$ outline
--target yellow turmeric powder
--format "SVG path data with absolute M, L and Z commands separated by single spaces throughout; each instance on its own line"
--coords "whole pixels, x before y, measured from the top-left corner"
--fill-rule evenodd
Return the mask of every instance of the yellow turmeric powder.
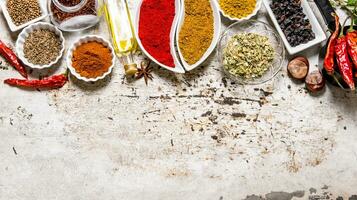
M 184 0 L 185 12 L 184 22 L 182 27 L 179 33 L 179 47 L 182 54 L 186 62 L 191 65 L 195 64 L 199 61 L 210 46 L 212 42 L 214 33 L 214 24 L 213 11 L 209 0 Z
M 256 6 L 256 0 L 219 0 L 219 3 L 221 8 L 225 14 L 232 18 L 236 18 L 240 19 L 245 17 L 251 14 L 254 10 Z

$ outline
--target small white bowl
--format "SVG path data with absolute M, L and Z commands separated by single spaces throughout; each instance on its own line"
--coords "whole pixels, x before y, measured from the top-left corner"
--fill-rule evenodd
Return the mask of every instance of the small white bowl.
M 40 0 L 39 1 L 41 12 L 41 16 L 30 21 L 25 23 L 18 26 L 14 23 L 7 9 L 6 2 L 6 0 L 2 0 L 0 3 L 0 7 L 1 7 L 3 13 L 9 27 L 12 32 L 15 32 L 24 28 L 29 25 L 42 20 L 48 16 L 47 8 L 46 5 L 46 1 Z
M 186 62 L 179 47 L 179 37 L 180 31 L 184 23 L 185 15 L 185 11 L 184 0 L 182 3 L 179 23 L 176 36 L 176 42 L 179 55 L 180 59 L 183 64 L 183 67 L 188 71 L 190 71 L 201 65 L 212 53 L 215 49 L 220 38 L 221 34 L 221 17 L 220 15 L 218 3 L 214 0 L 210 0 L 210 3 L 212 8 L 214 20 L 214 34 L 213 39 L 209 47 L 200 59 L 200 60 L 195 63 L 195 64 L 191 65 Z
M 308 1 L 306 0 L 302 0 L 301 2 L 301 6 L 303 9 L 303 11 L 309 20 L 312 27 L 312 29 L 315 34 L 315 39 L 312 40 L 307 43 L 298 45 L 299 46 L 292 47 L 288 41 L 277 20 L 270 6 L 271 0 L 264 0 L 264 4 L 271 19 L 280 36 L 282 39 L 285 46 L 287 50 L 290 55 L 293 55 L 307 49 L 320 43 L 326 40 L 327 38 L 324 31 L 318 21 L 312 10 L 309 5 Z
M 59 29 L 49 23 L 39 22 L 29 26 L 22 30 L 22 32 L 20 33 L 16 42 L 16 51 L 18 56 L 23 63 L 31 68 L 38 69 L 42 69 L 49 68 L 53 66 L 58 62 L 63 55 L 63 54 L 65 47 L 65 40 L 62 33 Z M 59 36 L 61 44 L 61 49 L 60 53 L 56 59 L 50 63 L 46 65 L 36 65 L 29 62 L 25 57 L 23 49 L 24 49 L 24 44 L 26 39 L 31 32 L 35 31 L 36 30 L 49 30 L 53 32 L 58 36 Z
M 262 4 L 262 0 L 257 0 L 256 2 L 256 6 L 252 13 L 247 16 L 243 18 L 234 18 L 225 13 L 220 7 L 219 4 L 219 0 L 218 1 L 218 3 L 217 1 L 220 10 L 223 16 L 224 16 L 229 19 L 233 21 L 237 21 L 240 22 L 245 21 L 250 19 L 257 14 L 260 9 Z
M 175 36 L 179 19 L 181 3 L 181 0 L 175 0 L 175 9 L 176 7 L 175 14 L 175 19 L 174 17 L 172 28 L 171 26 L 170 41 L 171 53 L 173 57 L 175 63 L 175 67 L 173 68 L 165 65 L 156 60 L 145 48 L 143 44 L 142 45 L 141 40 L 139 36 L 139 30 L 140 12 L 141 6 L 144 0 L 140 0 L 137 7 L 136 11 L 137 15 L 136 14 L 135 28 L 135 32 L 137 40 L 138 43 L 141 49 L 146 56 L 160 66 L 168 70 L 172 71 L 176 73 L 185 73 L 185 71 L 179 60 L 175 46 Z
M 68 52 L 67 59 L 67 65 L 71 73 L 78 79 L 87 82 L 95 82 L 103 79 L 111 73 L 113 69 L 115 62 L 115 56 L 113 48 L 110 42 L 99 36 L 93 35 L 90 35 L 82 37 L 71 46 Z M 94 78 L 87 78 L 82 76 L 78 73 L 77 73 L 75 69 L 72 65 L 72 61 L 73 53 L 76 49 L 77 47 L 82 46 L 80 45 L 90 42 L 94 42 L 92 41 L 98 42 L 102 44 L 108 48 L 110 50 L 112 58 L 112 64 L 109 68 L 107 72 L 106 72 L 101 76 Z

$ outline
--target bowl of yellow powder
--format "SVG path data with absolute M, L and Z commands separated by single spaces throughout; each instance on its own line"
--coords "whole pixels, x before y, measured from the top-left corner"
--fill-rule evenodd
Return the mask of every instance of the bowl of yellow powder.
M 221 13 L 227 18 L 233 21 L 244 21 L 249 19 L 256 15 L 260 9 L 262 4 L 262 0 L 219 0 L 219 5 Z
M 179 57 L 184 67 L 188 71 L 190 71 L 201 65 L 211 54 L 215 49 L 220 38 L 221 32 L 221 17 L 218 4 L 216 0 L 182 0 L 182 4 L 180 16 L 180 20 L 178 26 L 178 34 L 176 35 L 176 39 Z

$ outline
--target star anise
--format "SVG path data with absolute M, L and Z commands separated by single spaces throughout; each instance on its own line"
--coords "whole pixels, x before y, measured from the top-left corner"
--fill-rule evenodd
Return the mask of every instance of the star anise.
M 151 62 L 150 60 L 148 61 L 142 61 L 140 65 L 140 68 L 138 68 L 138 71 L 136 75 L 136 79 L 139 79 L 144 78 L 146 85 L 148 85 L 148 81 L 151 80 L 153 80 L 153 77 L 151 73 L 152 73 L 153 69 L 152 65 L 151 67 Z

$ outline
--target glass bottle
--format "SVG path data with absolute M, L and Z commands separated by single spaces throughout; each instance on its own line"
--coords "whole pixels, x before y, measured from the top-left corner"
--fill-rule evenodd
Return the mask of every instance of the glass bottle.
M 95 25 L 99 22 L 99 16 L 98 11 L 99 9 L 98 0 L 49 0 L 48 6 L 49 6 L 50 17 L 53 24 L 57 26 L 60 29 L 64 31 L 69 31 L 71 32 L 83 30 L 91 27 Z
M 127 0 L 104 0 L 104 11 L 106 18 L 107 23 L 111 34 L 113 46 L 117 55 L 124 66 L 126 75 L 135 75 L 137 72 L 137 65 L 134 61 L 133 56 L 138 47 L 134 32 L 133 24 L 131 18 Z

